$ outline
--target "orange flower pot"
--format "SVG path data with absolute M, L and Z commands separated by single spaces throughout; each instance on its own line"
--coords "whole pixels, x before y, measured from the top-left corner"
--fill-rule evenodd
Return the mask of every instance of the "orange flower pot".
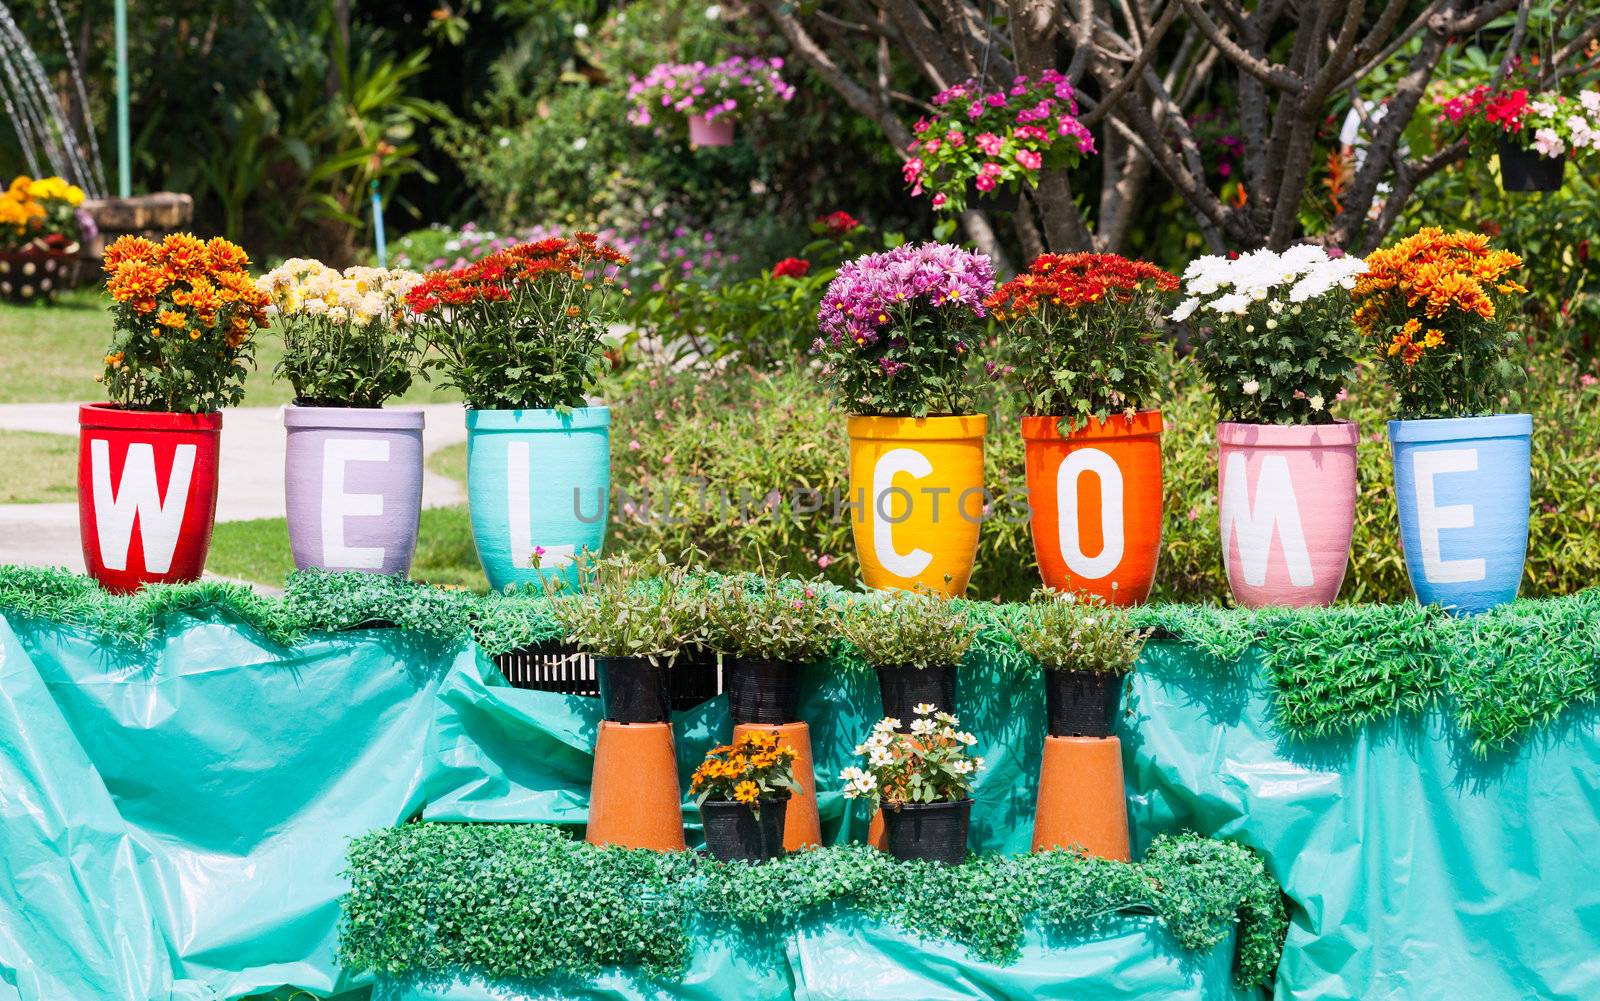
M 1124 861 L 1130 860 L 1130 842 L 1120 743 L 1117 737 L 1062 737 L 1046 736 L 1041 768 L 1033 843 L 1034 851 L 1076 848 L 1091 856 Z
M 779 745 L 796 750 L 796 758 L 793 765 L 795 780 L 801 791 L 790 795 L 787 803 L 783 842 L 784 849 L 789 852 L 821 845 L 820 823 L 816 794 L 812 748 L 809 727 L 805 722 L 791 722 L 777 725 L 742 724 L 734 726 L 733 743 L 737 743 L 743 734 L 756 731 L 777 734 Z
M 987 499 L 983 484 L 983 438 L 988 425 L 985 415 L 920 418 L 850 416 L 850 498 L 853 535 L 863 580 L 871 588 L 913 590 L 919 586 L 953 595 L 964 594 L 972 569 Z
M 1055 590 L 1088 592 L 1120 606 L 1144 602 L 1153 586 L 1162 536 L 1163 482 L 1160 437 L 1163 427 L 1159 410 L 1139 411 L 1131 421 L 1117 414 L 1104 423 L 1095 419 L 1063 437 L 1056 417 L 1023 417 L 1022 424 L 1033 543 L 1043 583 Z
M 679 782 L 671 726 L 667 723 L 626 724 L 602 720 L 596 741 L 586 840 L 597 845 L 609 844 L 662 851 L 685 851 Z

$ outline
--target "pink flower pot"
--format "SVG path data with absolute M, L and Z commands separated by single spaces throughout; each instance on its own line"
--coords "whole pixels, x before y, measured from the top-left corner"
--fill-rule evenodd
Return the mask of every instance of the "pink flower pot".
M 715 119 L 709 119 L 700 115 L 691 115 L 688 120 L 689 135 L 691 144 L 698 147 L 725 147 L 732 144 L 735 127 L 734 121 L 726 116 Z
M 1235 601 L 1243 607 L 1327 605 L 1336 599 L 1348 564 L 1356 495 L 1356 446 L 1360 432 L 1353 422 L 1341 421 L 1328 425 L 1302 426 L 1259 425 L 1225 422 L 1219 424 L 1219 517 L 1224 564 Z

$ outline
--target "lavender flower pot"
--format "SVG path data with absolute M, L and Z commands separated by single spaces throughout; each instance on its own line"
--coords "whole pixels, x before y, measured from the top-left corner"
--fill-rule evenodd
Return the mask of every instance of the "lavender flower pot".
M 285 479 L 288 532 L 295 564 L 299 569 L 356 570 L 402 576 L 409 571 L 416 547 L 422 494 L 424 414 L 418 410 L 304 407 L 291 405 L 284 412 L 287 440 Z

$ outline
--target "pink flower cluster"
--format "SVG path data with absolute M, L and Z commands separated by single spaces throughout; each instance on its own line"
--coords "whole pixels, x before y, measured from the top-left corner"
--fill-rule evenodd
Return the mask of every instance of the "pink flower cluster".
M 687 117 L 697 115 L 712 120 L 725 117 L 736 119 L 754 111 L 770 108 L 793 99 L 796 90 L 779 73 L 784 64 L 781 58 L 731 57 L 712 65 L 700 61 L 685 64 L 667 63 L 657 64 L 642 78 L 632 78 L 627 94 L 633 103 L 626 117 L 634 126 L 649 127 L 655 122 L 654 116 L 664 111 Z
M 920 118 L 913 128 L 919 137 L 910 144 L 902 174 L 914 197 L 930 191 L 935 209 L 964 207 L 967 182 L 984 193 L 1007 181 L 1019 180 L 1032 184 L 1048 153 L 1063 139 L 1071 141 L 1065 159 L 1096 152 L 1093 136 L 1079 119 L 1073 88 L 1064 76 L 1052 68 L 1033 81 L 1027 76 L 1016 76 L 1010 87 L 986 93 L 974 80 L 959 84 L 935 95 L 931 102 L 941 110 L 934 118 Z
M 978 319 L 986 315 L 983 302 L 994 290 L 994 273 L 990 258 L 947 244 L 904 245 L 887 252 L 866 255 L 842 266 L 825 293 L 818 316 L 819 328 L 833 347 L 869 346 L 877 342 L 881 331 L 904 318 L 904 312 L 921 304 L 941 309 L 958 309 Z M 821 350 L 823 343 L 820 337 L 813 348 Z

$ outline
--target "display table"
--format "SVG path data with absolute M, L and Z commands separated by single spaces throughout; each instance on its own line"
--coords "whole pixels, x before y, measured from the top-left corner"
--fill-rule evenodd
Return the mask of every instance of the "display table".
M 371 973 L 341 967 L 334 955 L 350 840 L 409 819 L 584 823 L 597 700 L 510 688 L 475 644 L 390 628 L 290 635 L 274 626 L 276 612 L 201 605 L 164 616 L 154 634 L 138 644 L 34 611 L 4 611 L 0 638 L 0 965 L 12 972 L 0 998 L 238 998 L 288 985 L 326 996 L 366 989 Z M 1600 712 L 1565 706 L 1593 687 L 1598 633 L 1592 625 L 1525 645 L 1536 667 L 1569 687 L 1544 721 L 1508 747 L 1475 754 L 1450 705 L 1375 719 L 1357 733 L 1312 740 L 1283 732 L 1284 697 L 1251 647 L 1235 662 L 1176 639 L 1152 643 L 1128 687 L 1121 727 L 1136 860 L 1158 833 L 1191 829 L 1255 847 L 1289 897 L 1291 925 L 1274 989 L 1278 998 L 1600 998 L 1600 885 L 1593 878 Z M 991 764 L 976 786 L 971 845 L 976 851 L 1026 852 L 1044 723 L 1038 680 L 980 657 L 961 671 L 957 709 Z M 942 969 L 956 945 L 906 942 L 895 929 L 872 929 L 870 953 L 842 972 L 828 957 L 839 933 L 820 926 L 793 939 L 786 972 L 815 997 L 856 997 L 875 966 L 894 965 L 897 984 L 958 979 L 948 990 L 1048 992 L 1029 979 L 1033 942 L 1020 965 L 997 971 L 962 958 L 959 977 Z M 804 674 L 800 715 L 812 724 L 824 842 L 861 838 L 867 810 L 840 797 L 834 777 L 879 709 L 871 675 L 820 667 Z M 1098 945 L 1050 946 L 1049 969 L 1133 967 L 1164 978 L 1172 957 L 1118 935 Z M 683 776 L 728 726 L 720 697 L 675 719 Z M 1480 707 L 1528 682 L 1509 678 L 1467 695 Z M 698 844 L 697 814 L 686 799 L 690 845 Z M 1232 990 L 1206 976 L 1184 990 Z M 715 996 L 689 982 L 682 997 Z

